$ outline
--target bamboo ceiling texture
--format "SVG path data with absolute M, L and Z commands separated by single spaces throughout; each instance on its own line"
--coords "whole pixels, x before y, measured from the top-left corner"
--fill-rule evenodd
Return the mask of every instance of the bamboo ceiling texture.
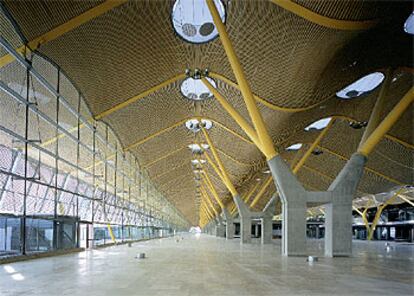
M 208 69 L 210 77 L 214 78 L 221 94 L 250 122 L 241 94 L 219 38 L 204 44 L 190 44 L 177 35 L 172 27 L 171 12 L 175 1 L 163 0 L 138 0 L 134 1 L 119 1 L 109 9 L 54 38 L 32 44 L 36 50 L 59 65 L 81 91 L 95 118 L 107 122 L 119 137 L 124 149 L 135 154 L 157 186 L 182 213 L 194 224 L 198 222 L 199 200 L 192 164 L 193 155 L 187 146 L 194 143 L 205 143 L 202 133 L 194 133 L 185 127 L 185 121 L 197 116 L 211 120 L 214 126 L 208 131 L 232 180 L 244 197 L 258 183 L 256 194 L 270 176 L 266 171 L 264 158 L 247 136 L 213 97 L 196 103 L 184 97 L 179 90 L 187 69 Z M 381 87 L 365 95 L 351 100 L 339 100 L 335 93 L 368 73 L 378 71 L 391 73 L 393 79 L 387 92 L 383 117 L 413 85 L 413 37 L 402 30 L 404 22 L 413 9 L 409 2 L 391 1 L 357 1 L 225 0 L 226 27 L 274 142 L 285 159 L 294 166 L 321 131 L 304 131 L 305 127 L 319 119 L 332 116 L 336 119 L 318 147 L 319 155 L 313 154 L 297 174 L 301 182 L 310 190 L 325 190 L 357 148 L 364 130 L 350 127 L 350 121 L 367 122 Z M 358 190 L 358 197 L 386 191 L 398 185 L 413 184 L 413 111 L 411 107 L 400 119 L 376 148 L 368 162 Z M 28 42 L 106 3 L 104 1 L 5 1 L 5 5 Z M 208 171 L 221 198 L 227 203 L 231 202 L 230 195 L 212 167 L 206 163 L 203 169 Z M 292 6 L 322 18 L 337 21 L 336 27 L 306 18 L 295 12 Z M 272 183 L 254 206 L 257 211 L 263 208 L 275 190 Z M 297 151 L 286 151 L 285 147 L 302 142 L 302 148 Z

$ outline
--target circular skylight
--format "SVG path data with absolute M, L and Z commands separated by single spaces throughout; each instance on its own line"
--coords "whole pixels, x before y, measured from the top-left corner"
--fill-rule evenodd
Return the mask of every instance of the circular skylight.
M 201 125 L 200 122 L 198 119 L 190 119 L 192 120 L 188 120 L 185 124 L 188 129 L 194 132 L 199 132 L 201 128 L 202 127 L 208 130 L 211 129 L 211 128 L 213 125 L 212 121 L 204 119 L 201 119 Z
M 294 144 L 286 148 L 287 151 L 294 151 L 298 150 L 302 147 L 302 143 L 298 143 Z
M 193 77 L 187 77 L 182 83 L 180 89 L 181 89 L 181 93 L 187 98 L 191 100 L 198 101 L 204 100 L 212 97 L 213 95 L 205 85 L 202 81 L 201 79 L 191 78 Z M 206 78 L 211 85 L 215 88 L 217 88 L 216 84 L 214 80 L 208 77 L 206 77 Z
M 317 121 L 309 125 L 305 128 L 305 131 L 314 130 L 319 130 L 323 129 L 328 125 L 331 120 L 331 117 L 327 117 L 329 118 L 324 118 Z
M 199 154 L 203 152 L 201 151 L 208 149 L 209 147 L 209 145 L 207 144 L 201 144 L 201 148 L 199 144 L 190 144 L 189 146 L 188 144 L 188 148 L 194 153 L 195 153 Z
M 406 33 L 413 34 L 414 36 L 414 12 L 412 12 L 404 24 L 404 30 Z
M 350 99 L 354 98 L 359 97 L 373 90 L 381 84 L 385 77 L 384 73 L 378 72 L 374 72 L 363 77 L 336 93 L 339 98 L 346 99 Z
M 202 164 L 206 163 L 206 160 L 202 159 L 195 159 L 191 160 L 191 163 L 194 165 Z
M 197 44 L 209 42 L 218 36 L 218 32 L 215 26 L 207 4 L 205 0 L 177 0 L 174 5 L 172 11 L 172 21 L 174 29 L 179 36 L 188 42 Z M 225 22 L 226 14 L 224 5 L 221 0 L 214 0 L 214 1 L 222 22 Z

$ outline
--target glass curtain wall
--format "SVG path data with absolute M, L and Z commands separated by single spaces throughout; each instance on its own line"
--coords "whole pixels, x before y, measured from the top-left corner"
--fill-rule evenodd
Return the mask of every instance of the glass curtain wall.
M 0 65 L 0 256 L 40 252 L 77 247 L 79 243 L 79 223 L 93 225 L 94 231 L 89 235 L 92 241 L 101 244 L 156 237 L 161 236 L 160 232 L 165 235 L 188 225 L 183 217 L 152 184 L 146 171 L 141 169 L 137 160 L 131 153 L 125 152 L 112 130 L 103 122 L 94 120 L 81 94 L 59 67 L 38 54 L 27 49 L 6 17 L 0 12 L 1 23 L 0 32 L 0 58 L 4 61 Z

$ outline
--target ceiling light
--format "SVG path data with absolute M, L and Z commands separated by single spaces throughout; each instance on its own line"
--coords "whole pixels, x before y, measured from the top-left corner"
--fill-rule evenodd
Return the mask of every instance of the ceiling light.
M 213 125 L 212 121 L 205 119 L 201 119 L 201 125 L 200 122 L 198 119 L 190 119 L 192 120 L 188 120 L 185 124 L 188 129 L 194 132 L 196 132 L 200 131 L 201 128 L 205 128 L 207 130 L 211 129 Z
M 178 0 L 173 4 L 172 15 L 172 19 L 173 27 L 176 33 L 187 42 L 199 44 L 209 42 L 218 36 L 218 32 L 215 26 L 207 4 L 205 0 Z M 226 16 L 225 8 L 223 2 L 220 0 L 214 0 L 214 2 L 222 22 L 225 22 Z
M 349 126 L 355 129 L 360 129 L 367 126 L 367 122 L 351 121 L 349 124 Z
M 305 131 L 314 130 L 319 130 L 323 129 L 328 125 L 332 118 L 330 117 L 326 118 L 324 118 L 317 121 L 309 125 L 305 128 Z
M 270 174 L 271 173 L 270 169 L 266 169 L 262 172 L 265 174 Z
M 287 151 L 294 151 L 298 150 L 302 147 L 302 143 L 298 143 L 294 144 L 286 148 Z
M 337 97 L 344 99 L 350 99 L 354 98 L 359 97 L 373 90 L 381 84 L 385 77 L 384 73 L 378 72 L 374 72 L 363 77 L 354 82 L 336 93 Z
M 180 87 L 181 91 L 182 94 L 188 99 L 195 101 L 200 101 L 213 97 L 213 95 L 209 90 L 205 84 L 204 84 L 200 78 L 187 77 L 182 83 Z M 216 82 L 212 79 L 208 77 L 205 77 L 210 84 L 215 88 L 217 88 Z
M 404 31 L 409 34 L 413 34 L 414 36 L 414 12 L 412 12 L 405 22 L 404 25 Z
M 312 154 L 317 156 L 323 154 L 323 151 L 319 149 L 316 149 L 312 151 Z

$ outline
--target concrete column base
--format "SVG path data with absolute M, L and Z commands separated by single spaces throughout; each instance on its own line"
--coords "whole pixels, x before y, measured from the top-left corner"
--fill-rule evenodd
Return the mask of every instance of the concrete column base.
M 220 224 L 217 224 L 216 229 L 216 235 L 217 237 L 221 237 L 224 238 L 225 236 L 226 228 L 225 230 L 225 225 L 221 224 L 223 223 L 218 223 Z
M 235 196 L 233 199 L 237 207 L 240 218 L 240 230 L 241 242 L 242 244 L 247 243 L 251 243 L 251 239 L 252 221 L 251 212 L 247 205 L 244 202 L 240 197 L 241 196 Z
M 327 190 L 332 193 L 332 201 L 325 205 L 326 212 L 325 217 L 325 256 L 329 257 L 340 256 L 352 256 L 352 202 L 359 183 L 362 177 L 365 164 L 367 160 L 366 157 L 360 154 L 354 154 L 347 163 Z
M 233 239 L 234 237 L 235 230 L 233 217 L 227 209 L 223 209 L 223 215 L 226 221 L 225 232 L 226 239 Z
M 272 235 L 273 229 L 272 218 L 267 217 L 263 217 L 265 218 L 262 218 L 261 232 L 261 244 L 268 244 L 272 242 Z
M 241 242 L 242 244 L 247 243 L 251 243 L 252 235 L 251 237 L 252 224 L 251 217 L 249 216 L 247 217 L 240 217 L 240 230 Z
M 271 243 L 273 235 L 273 220 L 272 220 L 275 213 L 276 203 L 277 198 L 276 193 L 270 200 L 267 204 L 263 210 L 263 218 L 261 219 L 262 223 L 261 232 L 261 244 L 267 244 Z

